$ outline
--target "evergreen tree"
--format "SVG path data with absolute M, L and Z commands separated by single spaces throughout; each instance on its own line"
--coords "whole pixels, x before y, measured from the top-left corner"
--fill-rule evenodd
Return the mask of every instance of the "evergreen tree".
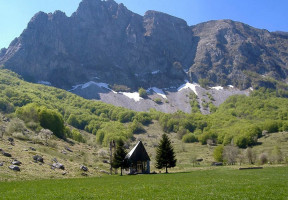
M 122 169 L 128 167 L 128 162 L 125 158 L 125 157 L 127 154 L 127 153 L 124 147 L 124 142 L 121 140 L 119 140 L 117 144 L 116 150 L 113 157 L 112 163 L 112 167 L 117 169 L 118 168 L 120 167 L 121 169 L 121 177 L 122 175 Z
M 165 167 L 166 169 L 166 173 L 168 173 L 168 169 L 176 166 L 177 159 L 176 161 L 174 150 L 170 140 L 167 135 L 168 134 L 163 134 L 162 137 L 161 141 L 160 141 L 156 151 L 156 163 L 155 167 L 158 169 L 161 169 Z

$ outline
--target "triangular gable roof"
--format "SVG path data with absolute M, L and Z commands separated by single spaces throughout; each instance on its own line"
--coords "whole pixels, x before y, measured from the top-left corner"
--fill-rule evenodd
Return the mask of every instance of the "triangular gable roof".
M 135 146 L 126 156 L 126 158 L 132 161 L 145 161 L 150 160 L 148 153 L 147 153 L 145 148 L 142 142 L 140 140 Z

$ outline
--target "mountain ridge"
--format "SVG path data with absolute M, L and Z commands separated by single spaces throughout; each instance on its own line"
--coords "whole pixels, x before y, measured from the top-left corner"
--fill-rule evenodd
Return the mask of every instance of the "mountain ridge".
M 156 87 L 161 89 L 181 86 L 186 81 L 200 83 L 202 87 L 225 86 L 232 85 L 241 90 L 263 86 L 275 88 L 275 83 L 259 80 L 259 76 L 270 78 L 286 83 L 288 74 L 288 38 L 285 33 L 258 29 L 243 23 L 230 20 L 213 20 L 195 25 L 189 26 L 185 20 L 157 11 L 148 11 L 142 16 L 132 12 L 122 4 L 118 4 L 112 0 L 107 1 L 95 0 L 83 0 L 76 11 L 69 18 L 62 12 L 47 13 L 39 12 L 32 18 L 27 27 L 20 36 L 13 41 L 8 48 L 0 50 L 0 64 L 20 74 L 24 79 L 32 82 L 47 83 L 66 90 L 71 90 L 74 86 L 92 81 L 109 84 L 111 88 L 124 86 L 129 91 L 136 91 L 141 87 L 146 89 Z

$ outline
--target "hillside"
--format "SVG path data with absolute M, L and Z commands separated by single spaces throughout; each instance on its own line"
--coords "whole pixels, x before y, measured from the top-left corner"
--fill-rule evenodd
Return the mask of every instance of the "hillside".
M 86 144 L 71 140 L 62 140 L 52 137 L 45 145 L 45 139 L 34 133 L 30 132 L 29 137 L 25 137 L 19 133 L 4 133 L 4 136 L 0 138 L 0 146 L 3 151 L 10 153 L 13 157 L 5 157 L 0 153 L 0 161 L 3 165 L 0 168 L 0 181 L 23 180 L 56 179 L 86 177 L 99 177 L 106 176 L 109 171 L 109 149 L 98 144 L 95 140 L 95 136 L 82 132 L 85 138 L 90 140 Z M 168 136 L 172 139 L 173 145 L 175 149 L 177 161 L 177 166 L 169 171 L 172 172 L 182 172 L 202 170 L 210 170 L 216 168 L 210 165 L 214 161 L 213 154 L 215 146 L 202 145 L 198 143 L 189 144 L 181 142 L 175 133 Z M 275 146 L 279 147 L 284 157 L 288 155 L 288 132 L 283 133 L 275 133 L 267 137 L 260 139 L 261 145 L 253 148 L 256 156 L 258 166 L 260 163 L 259 157 L 262 153 L 266 153 L 270 160 L 274 160 L 274 150 Z M 162 132 L 159 124 L 155 122 L 144 129 L 148 132 L 144 134 L 137 134 L 134 142 L 128 143 L 129 151 L 138 140 L 143 141 L 151 159 L 151 170 L 158 172 L 160 171 L 154 168 L 156 151 L 155 153 L 155 148 L 159 141 Z M 242 162 L 242 166 L 251 166 L 247 161 L 245 150 L 240 149 L 239 155 L 245 156 L 237 158 L 237 162 Z M 16 173 L 8 168 L 15 159 L 22 163 L 19 167 L 21 171 Z M 52 167 L 56 160 L 64 166 L 64 169 L 56 169 Z M 36 162 L 33 158 L 36 154 L 43 158 L 44 162 Z M 88 171 L 84 171 L 79 167 L 84 166 L 88 167 Z M 14 138 L 13 145 L 8 141 L 8 138 Z M 193 160 L 196 159 L 204 159 L 198 164 Z M 3 125 L 3 115 L 1 115 L 0 126 Z M 239 163 L 231 168 L 239 168 Z M 278 166 L 275 162 L 272 166 Z
M 209 115 L 202 115 L 199 109 L 189 115 L 179 111 L 173 114 L 166 114 L 152 110 L 148 112 L 137 112 L 91 100 L 84 99 L 66 91 L 51 87 L 26 82 L 13 72 L 1 69 L 0 74 L 1 89 L 0 94 L 0 148 L 5 152 L 12 153 L 12 158 L 0 155 L 0 163 L 2 163 L 1 180 L 8 180 L 21 178 L 26 179 L 73 177 L 82 176 L 81 164 L 89 167 L 89 172 L 83 172 L 89 176 L 102 176 L 109 167 L 107 163 L 108 155 L 107 143 L 112 139 L 117 140 L 121 139 L 125 141 L 127 149 L 131 149 L 138 140 L 142 140 L 145 145 L 152 160 L 151 166 L 154 171 L 155 149 L 163 132 L 168 133 L 175 149 L 178 161 L 177 167 L 171 171 L 182 171 L 193 170 L 193 158 L 203 158 L 200 167 L 209 167 L 214 160 L 213 154 L 215 148 L 224 145 L 229 147 L 230 143 L 237 146 L 239 156 L 237 161 L 249 165 L 247 158 L 240 160 L 241 155 L 246 155 L 247 147 L 252 147 L 257 156 L 255 158 L 259 164 L 259 157 L 263 152 L 273 164 L 277 163 L 274 158 L 281 152 L 281 163 L 287 162 L 288 144 L 288 138 L 287 134 L 288 128 L 288 99 L 279 96 L 276 90 L 268 90 L 264 88 L 252 92 L 251 96 L 239 95 L 231 97 L 218 107 L 215 107 L 214 113 Z M 8 168 L 13 158 L 22 162 L 21 173 L 15 173 Z M 55 159 L 65 166 L 65 170 L 51 169 L 51 164 L 55 163 Z M 43 156 L 45 164 L 33 163 L 33 155 Z M 47 128 L 53 131 L 54 135 L 46 143 Z M 59 129 L 55 129 L 54 117 L 63 124 Z M 9 137 L 14 139 L 14 145 L 10 144 Z M 54 123 L 49 127 L 50 121 Z M 72 152 L 68 151 L 67 146 Z
M 89 99 L 97 99 L 114 105 L 121 106 L 138 111 L 147 111 L 151 107 L 163 112 L 171 113 L 181 110 L 188 113 L 191 111 L 185 97 L 187 93 L 179 92 L 179 88 L 187 83 L 194 84 L 200 84 L 199 90 L 208 89 L 204 94 L 212 88 L 222 86 L 225 90 L 216 95 L 214 105 L 218 106 L 230 96 L 234 94 L 248 94 L 250 86 L 254 89 L 261 87 L 276 89 L 279 85 L 275 80 L 283 84 L 287 84 L 288 65 L 288 39 L 287 34 L 280 32 L 270 32 L 258 29 L 242 23 L 229 20 L 210 21 L 196 25 L 190 26 L 183 20 L 158 11 L 147 11 L 143 17 L 129 10 L 122 4 L 118 4 L 112 0 L 107 1 L 95 0 L 83 0 L 75 13 L 68 17 L 62 12 L 47 13 L 39 12 L 32 18 L 27 27 L 19 37 L 12 41 L 8 49 L 2 49 L 0 53 L 0 65 L 19 74 L 27 81 L 50 85 L 70 91 Z M 131 92 L 137 92 L 140 86 L 152 93 L 150 99 L 135 101 Z M 160 98 L 164 104 L 158 105 L 154 103 L 155 98 Z M 202 105 L 203 95 L 200 91 L 199 105 Z M 210 110 L 206 111 L 201 106 L 201 111 L 207 114 Z M 234 91 L 229 90 L 233 85 Z M 165 94 L 167 99 L 160 95 Z M 114 93 L 119 91 L 124 93 Z

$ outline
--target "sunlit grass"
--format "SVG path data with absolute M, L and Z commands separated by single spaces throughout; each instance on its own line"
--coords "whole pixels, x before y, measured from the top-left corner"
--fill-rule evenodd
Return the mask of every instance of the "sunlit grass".
M 262 170 L 238 170 L 226 168 L 217 168 L 210 170 L 197 171 L 186 173 L 148 175 L 127 176 L 109 176 L 98 178 L 92 178 L 57 180 L 50 180 L 10 182 L 4 182 L 0 183 L 0 188 L 1 198 L 6 199 L 287 199 L 288 193 L 287 187 L 288 183 L 288 167 L 275 167 L 273 168 L 265 168 Z

